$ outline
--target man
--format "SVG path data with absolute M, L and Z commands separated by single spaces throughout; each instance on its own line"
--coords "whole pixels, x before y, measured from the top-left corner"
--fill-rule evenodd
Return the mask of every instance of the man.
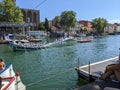
M 111 75 L 115 75 L 119 82 L 120 82 L 120 64 L 111 64 L 113 65 L 108 65 L 106 68 L 105 72 L 102 76 L 101 79 L 106 79 L 110 77 Z

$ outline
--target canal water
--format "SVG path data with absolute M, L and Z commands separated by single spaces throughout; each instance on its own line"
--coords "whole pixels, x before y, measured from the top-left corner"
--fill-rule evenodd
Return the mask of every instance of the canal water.
M 10 45 L 0 45 L 0 58 L 4 58 L 7 65 L 10 61 L 11 62 L 13 63 L 14 71 L 16 72 L 20 72 L 22 82 L 26 85 L 27 89 L 28 90 L 72 90 L 77 87 L 78 87 L 77 82 L 77 74 L 75 70 L 75 66 L 76 67 L 78 63 L 78 58 L 80 61 L 80 65 L 84 65 L 89 63 L 90 60 L 91 64 L 93 62 L 99 61 L 117 56 L 119 54 L 120 42 L 120 35 L 110 35 L 112 36 L 107 36 L 99 38 L 94 39 L 94 41 L 93 42 L 85 43 L 78 43 L 75 41 L 68 41 L 63 44 L 59 44 L 46 49 L 31 51 L 12 51 L 12 49 L 8 46 Z

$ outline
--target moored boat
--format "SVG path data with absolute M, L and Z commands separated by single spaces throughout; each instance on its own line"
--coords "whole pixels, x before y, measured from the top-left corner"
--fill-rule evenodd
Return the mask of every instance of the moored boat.
M 32 43 L 28 42 L 30 41 L 24 40 L 12 40 L 10 43 L 10 45 L 13 49 L 14 51 L 19 50 L 35 50 L 45 48 L 44 44 L 40 44 L 39 42 L 38 44 Z
M 1 79 L 0 77 L 1 81 L 0 85 L 1 84 L 0 90 L 26 90 L 26 87 L 25 86 L 22 82 L 20 78 L 20 74 L 18 71 L 15 76 L 15 73 L 13 69 L 12 63 L 9 64 L 5 67 L 6 68 L 0 71 L 0 75 Z
M 88 42 L 94 41 L 93 40 L 93 36 L 88 36 L 90 37 L 81 38 L 77 38 L 76 41 L 81 43 Z

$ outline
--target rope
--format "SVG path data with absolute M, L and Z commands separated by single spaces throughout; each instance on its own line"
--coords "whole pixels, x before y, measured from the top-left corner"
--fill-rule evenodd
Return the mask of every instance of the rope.
M 46 0 L 44 0 L 41 2 L 35 7 L 33 8 L 36 8 L 43 4 L 45 1 L 48 1 Z
M 70 69 L 63 71 L 65 72 L 59 73 L 57 74 L 49 77 L 41 80 L 34 83 L 31 83 L 25 86 L 28 87 L 34 85 L 41 82 L 52 78 L 63 74 L 68 72 L 72 70 L 73 69 L 75 69 L 75 66 L 74 68 L 70 68 Z

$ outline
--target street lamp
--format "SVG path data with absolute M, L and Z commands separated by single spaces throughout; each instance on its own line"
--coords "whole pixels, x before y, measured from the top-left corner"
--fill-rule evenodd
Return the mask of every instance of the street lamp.
M 119 49 L 119 61 L 120 59 L 120 47 Z
M 28 33 L 30 37 L 30 17 L 28 17 Z

